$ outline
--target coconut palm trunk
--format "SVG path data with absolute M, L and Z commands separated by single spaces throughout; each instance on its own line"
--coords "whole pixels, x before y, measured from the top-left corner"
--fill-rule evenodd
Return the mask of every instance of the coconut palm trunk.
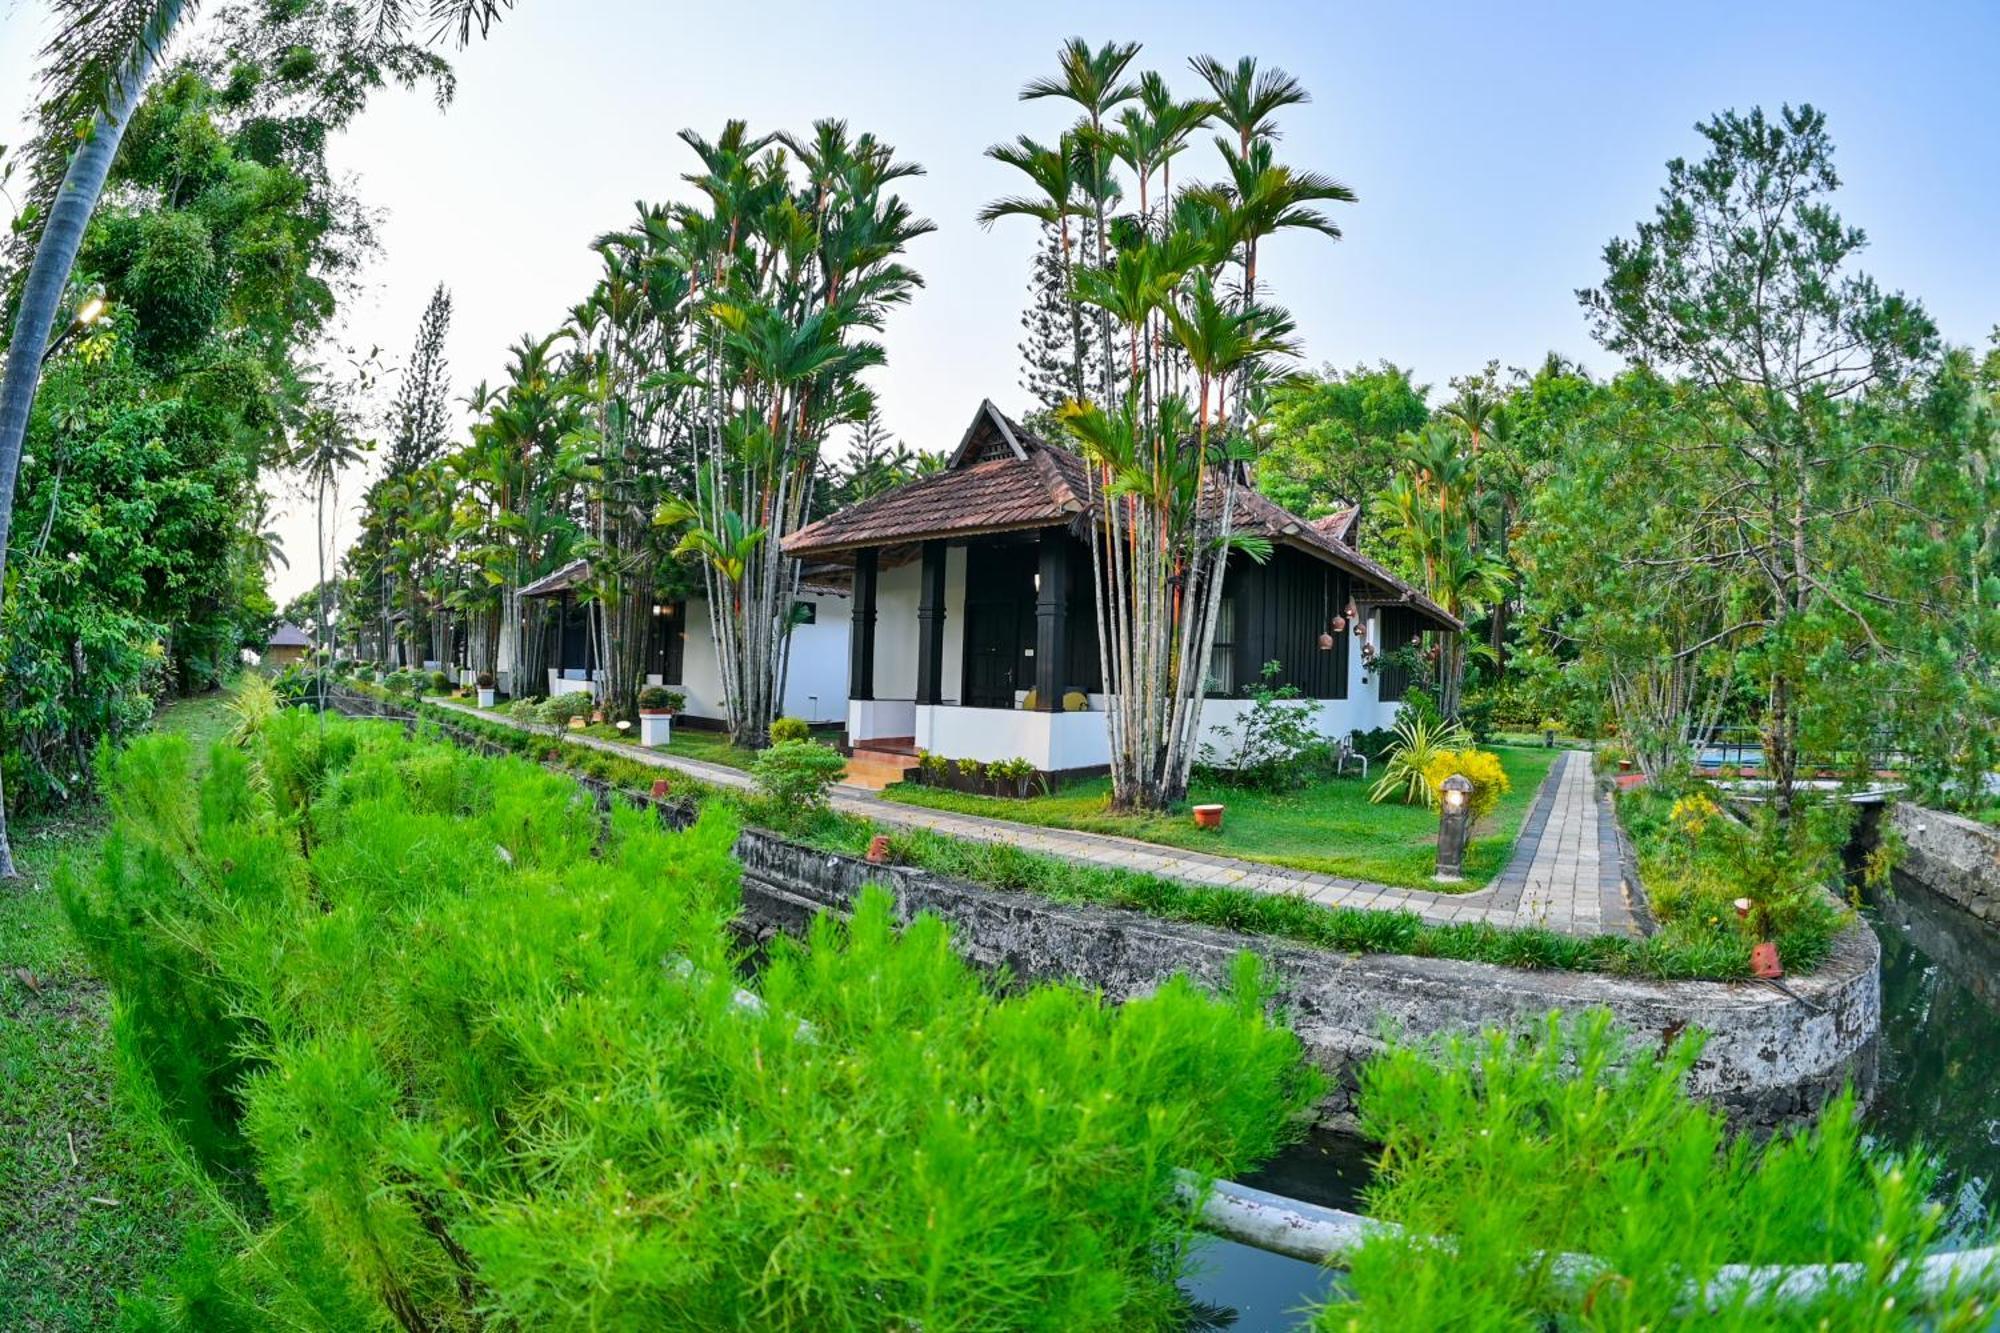
M 24 284 L 0 389 L 0 588 L 4 588 L 5 564 L 21 455 L 44 356 L 81 242 L 128 124 L 156 67 L 159 47 L 181 17 L 183 0 L 158 0 L 88 132 L 72 156 L 51 207 Z M 6 828 L 4 792 L 0 792 L 0 878 L 14 878 L 16 871 Z

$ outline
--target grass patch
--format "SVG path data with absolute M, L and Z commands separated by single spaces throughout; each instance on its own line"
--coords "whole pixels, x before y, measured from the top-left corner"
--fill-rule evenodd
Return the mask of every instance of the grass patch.
M 1048 794 L 1019 801 L 901 783 L 887 790 L 884 797 L 903 803 L 1038 825 L 1128 837 L 1180 849 L 1225 855 L 1303 870 L 1405 887 L 1438 889 L 1429 878 L 1435 867 L 1437 813 L 1425 807 L 1368 801 L 1369 782 L 1352 776 L 1323 778 L 1293 792 L 1261 792 L 1199 779 L 1191 788 L 1190 803 L 1220 802 L 1228 806 L 1221 831 L 1198 830 L 1185 812 L 1139 816 L 1111 811 L 1108 776 L 1070 783 Z M 1560 751 L 1536 747 L 1495 747 L 1512 786 L 1467 849 L 1463 892 L 1479 889 L 1503 869 L 1537 791 Z
M 716 764 L 748 772 L 757 752 L 735 746 L 726 732 L 703 730 L 674 726 L 668 746 L 648 748 L 638 745 L 635 731 L 621 732 L 610 722 L 585 727 L 582 734 L 628 746 L 641 753 L 662 754 L 681 759 Z
M 1089 866 L 1007 845 L 962 841 L 925 830 L 886 830 L 855 816 L 827 813 L 791 825 L 787 834 L 823 850 L 860 856 L 875 833 L 887 832 L 894 859 L 905 864 L 1001 888 L 1033 893 L 1054 901 L 1131 909 L 1157 918 L 1282 939 L 1340 953 L 1368 953 L 1431 957 L 1532 969 L 1606 973 L 1660 979 L 1731 979 L 1748 974 L 1745 957 L 1689 949 L 1668 937 L 1573 936 L 1538 927 L 1501 928 L 1484 923 L 1428 924 L 1417 913 L 1327 906 L 1306 899 L 1226 887 L 1196 885 L 1130 871 Z
M 1840 801 L 1808 806 L 1796 832 L 1781 836 L 1766 809 L 1747 827 L 1721 812 L 1698 781 L 1680 791 L 1671 784 L 1633 788 L 1618 796 L 1619 817 L 1632 839 L 1649 904 L 1660 926 L 1655 940 L 1686 957 L 1706 959 L 1705 969 L 1720 976 L 1748 976 L 1750 948 L 1764 938 L 1775 942 L 1787 971 L 1810 971 L 1824 961 L 1852 915 L 1826 887 L 1836 882 L 1854 808 Z M 1739 919 L 1733 903 L 1743 897 L 1755 904 L 1748 919 Z
M 65 857 L 83 869 L 95 863 L 104 830 L 100 809 L 18 823 L 12 831 L 20 880 L 0 884 L 0 1201 L 0 1329 L 37 1331 L 101 1328 L 115 1319 L 119 1292 L 143 1287 L 173 1264 L 190 1235 L 216 1230 L 222 1216 L 141 1107 L 122 1094 L 110 1035 L 107 994 L 84 960 L 51 885 L 52 872 Z M 223 695 L 217 694 L 169 705 L 155 727 L 187 734 L 203 749 L 229 725 Z
M 1130 871 L 1086 865 L 1001 844 L 965 841 L 923 830 L 887 828 L 858 817 L 825 811 L 802 819 L 766 808 L 755 795 L 707 786 L 675 773 L 669 777 L 675 796 L 728 808 L 745 822 L 771 827 L 819 849 L 860 857 L 875 833 L 888 834 L 894 858 L 903 863 L 999 888 L 1033 893 L 1055 901 L 1125 908 L 1163 919 L 1277 938 L 1337 952 L 1396 954 L 1540 969 L 1589 972 L 1673 980 L 1737 980 L 1749 975 L 1746 946 L 1708 931 L 1670 930 L 1642 939 L 1606 935 L 1577 937 L 1537 927 L 1502 928 L 1483 923 L 1429 925 L 1415 912 L 1333 907 L 1298 898 L 1217 886 L 1201 886 Z M 634 792 L 646 792 L 661 769 L 498 723 L 435 710 L 431 716 L 513 750 Z M 1785 955 L 1789 969 L 1804 973 L 1825 956 L 1804 948 Z

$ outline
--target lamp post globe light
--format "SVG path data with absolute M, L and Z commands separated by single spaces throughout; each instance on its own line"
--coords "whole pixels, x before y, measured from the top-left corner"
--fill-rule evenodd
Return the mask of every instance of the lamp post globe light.
M 1439 882 L 1459 882 L 1462 878 L 1463 856 L 1469 839 L 1471 781 L 1461 774 L 1453 773 L 1444 780 L 1440 789 L 1440 818 L 1434 879 Z

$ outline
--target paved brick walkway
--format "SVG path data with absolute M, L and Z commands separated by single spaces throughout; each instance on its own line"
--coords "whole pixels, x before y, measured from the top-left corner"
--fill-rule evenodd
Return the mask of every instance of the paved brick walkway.
M 1536 925 L 1571 934 L 1637 933 L 1622 891 L 1618 844 L 1604 798 L 1598 795 L 1588 752 L 1562 754 L 1539 791 L 1505 870 L 1483 890 L 1457 894 L 1405 888 L 1167 847 L 1115 836 L 1043 827 L 898 803 L 863 789 L 837 785 L 832 798 L 834 809 L 890 827 L 927 830 L 968 841 L 1000 843 L 1097 866 L 1130 870 L 1188 882 L 1302 896 L 1330 906 L 1414 911 L 1433 924 L 1482 921 L 1503 927 Z M 746 790 L 754 785 L 743 770 L 558 731 L 561 740 L 686 774 L 717 786 Z M 441 707 L 516 728 L 549 731 L 506 716 L 447 701 L 434 701 Z

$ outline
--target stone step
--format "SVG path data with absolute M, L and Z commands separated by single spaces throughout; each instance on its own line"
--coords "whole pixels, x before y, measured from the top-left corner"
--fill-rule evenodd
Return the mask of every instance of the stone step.
M 850 763 L 841 780 L 847 785 L 877 791 L 904 780 L 907 771 L 899 767 L 860 764 Z

